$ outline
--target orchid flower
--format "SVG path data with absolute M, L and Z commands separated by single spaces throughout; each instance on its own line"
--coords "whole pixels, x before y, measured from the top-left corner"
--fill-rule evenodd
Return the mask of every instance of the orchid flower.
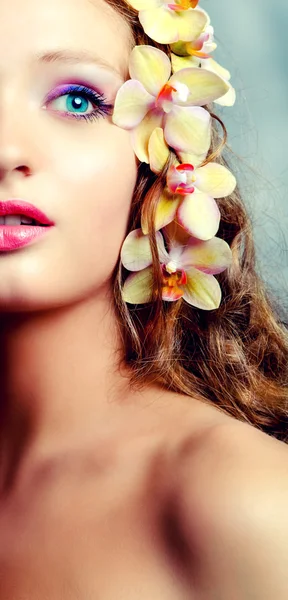
M 222 106 L 232 106 L 235 104 L 236 96 L 236 92 L 230 83 L 231 75 L 229 71 L 220 65 L 212 58 L 208 56 L 201 58 L 194 53 L 188 56 L 180 56 L 172 53 L 171 57 L 172 69 L 174 74 L 184 69 L 191 68 L 201 67 L 201 70 L 206 70 L 215 73 L 225 81 L 228 87 L 228 89 L 224 95 L 219 98 L 213 100 L 213 102 Z
M 210 24 L 210 18 L 209 23 L 199 37 L 193 41 L 187 42 L 182 41 L 171 44 L 171 49 L 174 54 L 181 56 L 194 56 L 198 58 L 210 58 L 210 54 L 216 50 L 217 45 L 214 41 L 214 28 Z
M 156 128 L 163 128 L 164 138 L 167 144 L 177 151 L 188 152 L 199 154 L 208 153 L 211 141 L 211 115 L 202 107 L 208 103 L 224 95 L 228 89 L 227 83 L 220 77 L 210 71 L 192 68 L 182 70 L 171 76 L 171 63 L 167 55 L 160 50 L 151 46 L 144 45 L 134 47 L 130 59 L 129 71 L 131 79 L 125 82 L 118 91 L 116 98 L 113 116 L 113 122 L 120 127 L 132 131 L 132 143 L 135 154 L 141 162 L 153 163 L 153 145 L 149 148 L 150 138 Z
M 217 163 L 211 162 L 204 166 L 195 169 L 192 164 L 186 164 L 172 165 L 168 171 L 167 180 L 167 186 L 158 202 L 155 218 L 155 227 L 156 231 L 161 229 L 171 222 L 175 220 L 191 235 L 205 241 L 215 236 L 219 228 L 221 215 L 215 198 L 222 198 L 231 194 L 236 186 L 236 180 L 233 174 L 225 167 Z M 147 221 L 142 217 L 141 227 L 144 234 L 148 233 Z
M 146 34 L 152 39 L 159 43 L 168 44 L 178 41 L 178 40 L 189 41 L 199 37 L 209 19 L 208 15 L 204 10 L 196 9 L 199 0 L 173 0 L 169 2 L 169 0 L 129 0 L 129 4 L 139 12 L 139 20 Z
M 166 301 L 175 301 L 182 298 L 189 304 L 204 310 L 212 310 L 219 307 L 222 295 L 220 286 L 214 275 L 226 270 L 232 261 L 232 253 L 228 244 L 223 240 L 217 237 L 205 242 L 190 238 L 185 246 L 176 244 L 170 241 L 170 250 L 166 250 L 162 234 L 157 231 L 156 236 L 162 276 L 162 299 Z M 133 304 L 142 304 L 151 301 L 153 294 L 153 284 L 152 257 L 148 235 L 143 235 L 141 228 L 131 232 L 127 237 L 122 247 L 121 258 L 123 266 L 132 272 L 125 281 L 122 292 L 124 301 Z

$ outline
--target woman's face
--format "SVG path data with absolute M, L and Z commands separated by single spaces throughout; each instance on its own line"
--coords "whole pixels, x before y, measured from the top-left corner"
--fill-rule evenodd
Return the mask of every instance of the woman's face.
M 107 288 L 124 238 L 137 171 L 136 159 L 129 140 L 129 133 L 112 124 L 111 113 L 117 91 L 127 77 L 128 63 L 131 46 L 130 32 L 127 24 L 113 9 L 102 0 L 0 0 L 0 201 L 18 198 L 33 204 L 47 215 L 55 225 L 33 244 L 11 252 L 0 252 L 0 310 L 33 310 L 68 304 L 88 297 Z M 89 90 L 79 95 L 79 86 L 84 86 Z

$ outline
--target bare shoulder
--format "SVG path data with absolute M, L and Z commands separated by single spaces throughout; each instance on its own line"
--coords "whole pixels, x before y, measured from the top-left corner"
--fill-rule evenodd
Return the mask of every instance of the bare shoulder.
M 195 583 L 200 598 L 228 600 L 288 600 L 288 446 L 249 425 L 230 419 L 212 428 L 201 437 L 190 452 L 189 443 L 183 446 L 179 469 L 181 484 L 179 514 L 188 545 L 196 558 Z

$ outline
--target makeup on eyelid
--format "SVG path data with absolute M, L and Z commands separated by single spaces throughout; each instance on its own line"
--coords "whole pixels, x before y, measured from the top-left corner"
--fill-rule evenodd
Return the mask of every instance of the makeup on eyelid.
M 54 63 L 41 66 L 40 73 L 37 69 L 37 82 L 47 90 L 47 82 L 50 89 L 71 84 L 80 85 L 84 86 L 104 95 L 110 103 L 114 102 L 117 93 L 119 89 L 124 82 L 124 79 L 101 66 L 81 64 L 69 65 L 65 65 Z
M 54 63 L 45 65 L 44 72 L 42 64 L 41 71 L 37 73 L 37 85 L 39 93 L 43 96 L 43 109 L 48 110 L 60 117 L 66 118 L 70 120 L 82 120 L 91 121 L 100 117 L 110 116 L 113 111 L 116 95 L 118 90 L 125 81 L 104 67 L 86 64 L 64 65 Z M 60 100 L 63 94 L 72 94 L 77 93 L 86 98 L 96 107 L 94 111 L 89 113 L 74 112 L 75 106 L 72 112 L 67 112 L 66 108 L 57 109 L 56 111 L 51 107 L 49 108 L 48 104 L 53 101 L 66 102 Z
M 55 88 L 49 93 L 45 100 L 45 106 L 42 108 L 46 109 L 52 102 L 57 100 L 65 104 L 64 97 L 74 96 L 74 100 L 77 98 L 82 100 L 82 101 L 90 103 L 95 106 L 91 112 L 87 114 L 83 112 L 78 113 L 74 113 L 72 109 L 81 109 L 81 106 L 75 106 L 67 113 L 64 107 L 61 114 L 59 109 L 59 111 L 52 110 L 53 113 L 58 112 L 63 116 L 73 119 L 90 121 L 90 122 L 101 117 L 105 117 L 112 114 L 113 108 L 113 104 L 109 103 L 103 94 L 103 93 L 82 85 L 68 84 Z

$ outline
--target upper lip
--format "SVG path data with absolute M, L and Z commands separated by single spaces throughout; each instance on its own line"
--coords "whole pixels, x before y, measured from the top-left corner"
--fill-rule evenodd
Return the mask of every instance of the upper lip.
M 54 223 L 39 209 L 30 203 L 19 199 L 14 199 L 12 200 L 0 201 L 0 216 L 11 215 L 24 215 L 31 218 L 44 225 L 54 225 Z

